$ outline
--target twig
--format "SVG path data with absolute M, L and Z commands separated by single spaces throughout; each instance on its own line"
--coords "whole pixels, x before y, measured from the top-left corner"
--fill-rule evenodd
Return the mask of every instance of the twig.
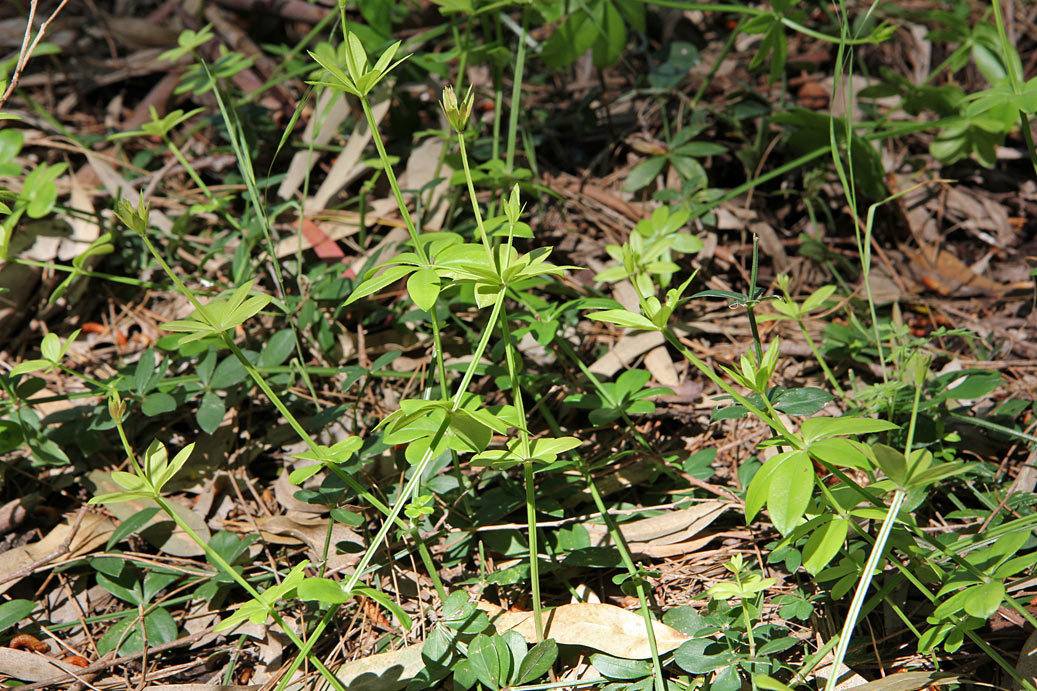
M 13 580 L 17 580 L 25 577 L 29 575 L 36 569 L 66 554 L 70 551 L 70 545 L 72 540 L 76 534 L 86 513 L 86 504 L 80 510 L 75 519 L 68 534 L 60 545 L 53 551 L 47 555 L 14 572 L 0 578 L 0 585 Z
M 27 24 L 21 48 L 16 66 L 6 90 L 0 98 L 0 109 L 7 102 L 20 80 L 21 75 L 33 53 L 41 40 L 49 24 L 53 21 L 68 2 L 68 0 L 61 0 L 59 5 L 50 16 L 41 26 L 39 32 L 30 44 L 30 38 L 32 31 L 33 23 L 38 5 L 38 0 L 31 0 Z

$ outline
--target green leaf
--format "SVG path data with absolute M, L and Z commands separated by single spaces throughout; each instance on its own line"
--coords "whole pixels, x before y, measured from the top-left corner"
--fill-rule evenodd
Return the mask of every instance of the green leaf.
M 554 68 L 564 67 L 570 64 L 588 51 L 599 35 L 599 31 L 587 13 L 581 10 L 574 13 L 565 20 L 561 24 L 544 44 L 541 53 L 541 58 L 547 66 Z
M 10 372 L 10 376 L 16 376 L 47 369 L 51 367 L 52 363 L 47 360 L 39 359 L 35 359 L 22 362 L 12 368 Z
M 27 600 L 20 599 L 16 600 L 11 600 L 0 605 L 0 633 L 14 625 L 29 615 L 35 609 L 36 603 Z
M 595 653 L 590 656 L 590 662 L 602 676 L 612 679 L 634 680 L 646 677 L 651 674 L 651 667 L 649 662 L 641 660 L 632 660 L 614 657 L 603 653 Z
M 60 340 L 56 334 L 52 332 L 45 335 L 41 345 L 41 353 L 45 359 L 53 363 L 59 362 L 61 355 L 61 345 Z
M 897 429 L 899 426 L 887 421 L 868 418 L 850 417 L 833 418 L 822 417 L 805 420 L 801 426 L 801 432 L 806 443 L 822 438 L 852 434 L 868 434 Z
M 868 455 L 862 450 L 863 446 L 858 442 L 843 438 L 825 438 L 810 443 L 808 450 L 810 454 L 825 463 L 838 467 L 848 467 L 862 469 L 870 469 L 872 465 Z
M 298 597 L 305 601 L 317 601 L 327 604 L 342 604 L 352 599 L 352 595 L 344 590 L 339 582 L 331 579 L 314 577 L 304 579 L 297 588 Z
M 151 417 L 162 414 L 171 412 L 176 409 L 176 401 L 170 394 L 161 392 L 153 392 L 145 397 L 141 404 L 141 410 L 146 416 Z
M 553 665 L 558 655 L 558 644 L 552 639 L 546 639 L 533 646 L 522 660 L 516 675 L 518 684 L 528 684 L 539 678 L 548 672 Z
M 618 61 L 627 42 L 627 30 L 623 17 L 611 2 L 607 1 L 603 3 L 604 11 L 596 18 L 600 23 L 600 32 L 598 38 L 592 46 L 592 60 L 595 67 L 601 69 L 612 65 Z
M 683 643 L 674 653 L 674 660 L 681 669 L 692 674 L 705 674 L 730 665 L 735 660 L 735 653 L 720 643 L 707 638 L 694 638 Z
M 381 274 L 368 278 L 359 284 L 353 291 L 344 304 L 348 305 L 362 298 L 377 292 L 383 288 L 394 283 L 415 270 L 413 266 L 395 265 L 388 268 Z
M 873 444 L 872 449 L 877 464 L 886 476 L 898 487 L 905 487 L 908 468 L 906 459 L 902 452 L 884 444 Z
M 787 451 L 778 454 L 766 461 L 753 477 L 746 492 L 745 503 L 745 514 L 747 523 L 751 522 L 766 502 L 773 475 L 779 468 L 796 451 Z
M 20 151 L 24 142 L 24 136 L 20 130 L 8 128 L 0 131 L 0 164 L 4 164 L 13 161 Z
M 631 171 L 627 179 L 623 185 L 623 190 L 627 192 L 635 192 L 650 184 L 661 172 L 667 161 L 665 157 L 660 156 L 647 159 L 636 165 Z
M 113 531 L 112 535 L 107 544 L 105 550 L 109 551 L 120 542 L 129 536 L 136 533 L 148 523 L 156 514 L 160 509 L 157 507 L 150 507 L 139 511 L 120 523 L 118 527 Z
M 669 158 L 671 164 L 677 172 L 687 188 L 697 190 L 706 187 L 708 183 L 708 177 L 704 168 L 696 159 L 688 156 L 671 155 Z
M 256 367 L 273 367 L 281 365 L 291 354 L 295 347 L 295 336 L 292 329 L 283 329 L 272 335 L 261 351 L 256 362 Z
M 195 415 L 196 420 L 200 428 L 207 434 L 213 434 L 219 427 L 226 413 L 226 408 L 223 399 L 217 394 L 211 391 L 206 391 L 203 395 L 200 402 L 199 407 Z
M 468 649 L 468 660 L 473 672 L 480 682 L 492 689 L 496 689 L 507 683 L 507 677 L 503 674 L 506 663 L 501 660 L 500 652 L 492 640 L 498 636 L 489 636 L 485 634 L 478 634 L 470 643 Z
M 967 595 L 964 599 L 964 609 L 966 613 L 982 619 L 986 619 L 993 615 L 999 608 L 1004 598 L 1005 592 L 1004 584 L 999 581 L 992 581 L 966 590 Z
M 179 472 L 189 459 L 193 451 L 195 444 L 192 442 L 181 449 L 169 464 L 165 467 L 159 470 L 157 476 L 152 476 L 152 482 L 155 487 L 156 491 L 161 491 L 164 486 Z
M 820 411 L 828 403 L 835 397 L 823 389 L 812 387 L 801 387 L 803 388 L 790 389 L 781 393 L 774 402 L 775 408 L 789 415 L 813 415 Z
M 785 459 L 772 475 L 767 494 L 767 506 L 772 522 L 782 535 L 787 535 L 795 529 L 807 508 L 814 489 L 814 478 L 813 467 L 807 452 L 795 452 Z
M 803 566 L 811 575 L 816 576 L 839 552 L 844 543 L 848 531 L 849 523 L 845 518 L 835 517 L 814 531 L 808 540 L 803 550 Z
M 643 315 L 633 313 L 625 309 L 612 309 L 588 314 L 587 317 L 591 319 L 615 324 L 620 327 L 637 329 L 649 331 L 659 331 L 659 327 Z
M 925 487 L 945 478 L 960 475 L 976 464 L 961 462 L 952 462 L 950 463 L 944 463 L 927 469 L 919 473 L 912 473 L 908 480 L 909 485 L 912 489 Z
M 165 607 L 157 607 L 144 616 L 144 626 L 148 644 L 152 646 L 170 643 L 178 638 L 178 628 L 175 620 Z
M 132 491 L 142 491 L 146 489 L 146 481 L 134 474 L 123 471 L 113 471 L 110 476 L 114 483 L 127 490 Z
M 836 290 L 838 286 L 832 285 L 826 285 L 816 290 L 803 302 L 801 307 L 803 312 L 806 313 L 811 311 L 822 305 L 824 301 L 828 299 Z
M 412 273 L 407 282 L 407 289 L 411 298 L 418 307 L 427 312 L 432 310 L 440 292 L 440 277 L 432 267 L 423 267 Z

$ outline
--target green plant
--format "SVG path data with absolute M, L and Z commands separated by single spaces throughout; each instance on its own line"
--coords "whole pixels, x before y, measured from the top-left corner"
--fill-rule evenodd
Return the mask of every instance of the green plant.
M 698 237 L 683 231 L 692 215 L 688 207 L 675 208 L 659 207 L 649 217 L 638 222 L 624 245 L 608 245 L 605 250 L 617 264 L 598 273 L 595 277 L 596 281 L 613 282 L 628 279 L 641 282 L 645 286 L 651 286 L 651 276 L 656 276 L 659 283 L 664 288 L 668 286 L 673 276 L 680 268 L 673 260 L 675 254 L 692 254 L 701 250 L 704 244 Z
M 643 152 L 653 154 L 632 169 L 624 184 L 624 190 L 635 192 L 649 186 L 669 166 L 676 172 L 681 182 L 681 196 L 686 199 L 708 186 L 708 176 L 702 165 L 697 159 L 721 154 L 727 151 L 726 146 L 713 142 L 692 139 L 702 134 L 709 125 L 704 122 L 696 122 L 685 126 L 674 135 L 665 147 L 649 147 Z

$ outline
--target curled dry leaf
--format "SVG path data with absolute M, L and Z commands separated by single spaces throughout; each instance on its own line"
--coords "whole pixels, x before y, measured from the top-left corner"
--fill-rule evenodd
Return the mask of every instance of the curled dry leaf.
M 0 595 L 19 581 L 19 579 L 4 580 L 37 561 L 48 557 L 58 551 L 72 530 L 72 524 L 68 520 L 58 525 L 40 541 L 8 550 L 0 561 Z M 70 541 L 68 553 L 59 558 L 63 560 L 84 555 L 103 545 L 111 536 L 115 526 L 113 521 L 103 516 L 89 513 L 84 516 L 77 532 Z
M 921 671 L 923 672 L 898 672 L 865 684 L 849 687 L 847 691 L 917 691 L 925 688 L 948 684 L 955 684 L 962 680 L 958 675 L 943 673 Z
M 79 668 L 73 665 L 48 658 L 36 653 L 4 647 L 0 647 L 0 675 L 5 675 L 24 682 L 35 682 L 48 680 L 63 675 L 67 672 L 75 673 Z
M 712 538 L 708 536 L 695 540 L 690 539 L 708 526 L 727 510 L 729 504 L 719 501 L 706 501 L 685 509 L 671 511 L 649 518 L 622 524 L 620 528 L 632 552 L 636 555 L 658 558 L 687 554 L 702 548 Z M 605 525 L 593 523 L 584 525 L 593 546 L 604 546 L 612 543 Z
M 561 644 L 580 645 L 617 657 L 628 659 L 648 659 L 651 654 L 644 621 L 641 615 L 610 604 L 578 603 L 561 606 L 544 613 L 544 634 Z M 534 643 L 536 639 L 532 612 L 516 612 L 504 611 L 490 603 L 480 602 L 479 607 L 490 614 L 491 620 L 498 631 L 514 630 L 522 635 L 527 641 Z M 656 620 L 653 627 L 659 654 L 665 654 L 677 648 L 689 637 Z
M 419 643 L 389 652 L 376 654 L 343 664 L 334 671 L 339 680 L 351 691 L 395 691 L 406 686 L 409 680 L 425 667 L 421 654 L 422 644 Z M 318 677 L 309 688 L 315 691 L 326 688 L 326 683 Z
M 30 634 L 19 634 L 14 636 L 6 647 L 17 650 L 29 650 L 41 653 L 47 653 L 50 649 L 49 643 L 40 640 L 36 637 Z

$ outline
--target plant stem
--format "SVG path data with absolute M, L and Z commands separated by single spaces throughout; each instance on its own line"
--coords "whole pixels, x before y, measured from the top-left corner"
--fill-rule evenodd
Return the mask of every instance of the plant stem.
M 885 547 L 900 509 L 907 495 L 903 489 L 894 490 L 893 498 L 864 568 L 862 577 L 857 587 L 843 626 L 835 652 L 830 675 L 826 683 L 824 691 L 833 691 L 839 679 L 839 668 L 845 658 L 857 619 L 873 577 L 874 572 L 882 558 Z
M 662 673 L 662 667 L 655 636 L 653 622 L 648 605 L 643 578 L 640 571 L 634 562 L 625 538 L 614 518 L 609 512 L 585 462 L 581 467 L 581 471 L 596 507 L 608 527 L 609 533 L 636 588 L 652 659 L 655 691 L 666 691 L 666 683 Z
M 690 351 L 676 336 L 672 331 L 666 329 L 663 333 L 669 343 L 674 347 L 694 366 L 722 390 L 729 395 L 740 405 L 764 422 L 789 443 L 793 448 L 800 449 L 803 445 L 802 440 L 796 435 L 789 431 L 779 419 L 770 415 L 751 403 L 746 397 L 739 393 L 719 376 L 707 365 Z
M 510 175 L 513 171 L 516 137 L 521 98 L 521 90 L 523 79 L 526 44 L 525 38 L 526 32 L 526 14 L 524 10 L 521 15 L 521 25 L 516 52 L 513 84 L 511 97 L 507 135 L 505 169 Z
M 184 520 L 162 496 L 156 493 L 152 498 L 162 511 L 194 542 L 203 550 L 209 560 L 245 590 L 255 601 L 263 602 L 261 593 L 254 587 L 215 550 L 195 532 L 191 526 Z M 301 650 L 306 646 L 276 610 L 273 603 L 269 603 L 267 611 L 292 642 Z M 310 660 L 328 682 L 338 691 L 346 691 L 346 687 L 337 678 L 319 659 L 313 656 Z M 139 477 L 146 478 L 145 474 L 141 472 L 132 448 L 125 433 L 121 420 L 116 420 L 116 425 L 124 447 Z
M 533 462 L 528 460 L 522 464 L 525 492 L 532 605 L 537 642 L 544 639 L 538 556 L 539 552 L 536 519 L 534 471 Z M 506 359 L 519 426 L 520 451 L 523 458 L 527 460 L 530 456 L 530 442 L 519 376 L 517 347 L 513 341 L 506 310 L 502 308 L 500 317 L 504 338 Z

